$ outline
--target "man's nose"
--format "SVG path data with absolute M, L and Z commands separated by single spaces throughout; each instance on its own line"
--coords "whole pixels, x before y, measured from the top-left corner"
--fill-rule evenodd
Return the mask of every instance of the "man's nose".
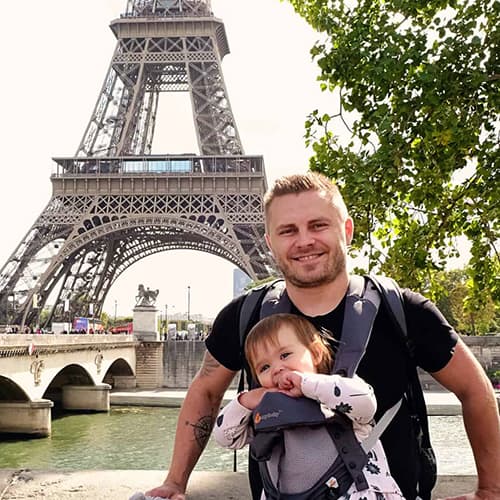
M 300 229 L 297 233 L 296 245 L 299 246 L 308 246 L 313 244 L 314 242 L 314 235 L 309 230 L 305 229 L 301 230 Z

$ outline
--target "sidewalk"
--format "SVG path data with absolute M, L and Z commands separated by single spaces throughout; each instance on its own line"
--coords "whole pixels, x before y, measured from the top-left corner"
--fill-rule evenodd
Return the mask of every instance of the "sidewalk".
M 37 500 L 41 499 L 62 500 L 105 500 L 127 500 L 134 492 L 146 490 L 161 483 L 166 475 L 164 471 L 111 470 L 105 471 L 76 471 L 72 472 L 54 471 L 26 471 L 0 470 L 0 500 Z M 188 500 L 250 500 L 250 496 L 246 473 L 216 472 L 194 472 L 189 483 L 188 492 Z M 433 499 L 461 494 L 472 491 L 476 483 L 476 478 L 472 476 L 443 476 L 438 479 L 438 483 L 433 495 Z

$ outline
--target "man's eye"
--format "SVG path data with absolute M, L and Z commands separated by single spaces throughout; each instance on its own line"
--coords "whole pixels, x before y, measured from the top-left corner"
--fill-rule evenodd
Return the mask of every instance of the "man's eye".
M 328 224 L 324 222 L 319 222 L 312 225 L 312 227 L 313 229 L 318 230 L 322 229 L 328 226 Z
M 283 228 L 277 233 L 280 235 L 288 235 L 293 234 L 294 230 L 293 228 Z

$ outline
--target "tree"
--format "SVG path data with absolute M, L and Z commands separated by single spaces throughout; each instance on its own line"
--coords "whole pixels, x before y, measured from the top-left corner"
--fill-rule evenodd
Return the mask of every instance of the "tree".
M 440 310 L 448 320 L 453 327 L 460 333 L 470 335 L 478 335 L 498 331 L 498 324 L 499 314 L 490 298 L 484 300 L 482 307 L 475 310 L 468 308 L 464 308 L 464 301 L 467 295 L 470 282 L 468 278 L 466 270 L 460 269 L 445 271 L 436 273 L 436 303 Z
M 309 167 L 334 178 L 342 189 L 356 224 L 357 232 L 354 247 L 367 258 L 369 269 L 390 273 L 402 283 L 433 294 L 436 290 L 435 275 L 450 258 L 459 254 L 458 240 L 468 241 L 471 249 L 468 307 L 473 308 L 492 298 L 496 304 L 500 303 L 500 258 L 499 251 L 500 173 L 498 152 L 500 93 L 499 85 L 500 73 L 500 3 L 494 0 L 363 0 L 347 2 L 340 0 L 289 0 L 295 9 L 319 34 L 320 40 L 310 50 L 320 69 L 318 78 L 322 89 L 339 97 L 338 109 L 325 113 L 314 110 L 306 121 L 306 144 L 314 149 Z M 340 127 L 347 129 L 349 138 L 344 141 L 339 134 Z

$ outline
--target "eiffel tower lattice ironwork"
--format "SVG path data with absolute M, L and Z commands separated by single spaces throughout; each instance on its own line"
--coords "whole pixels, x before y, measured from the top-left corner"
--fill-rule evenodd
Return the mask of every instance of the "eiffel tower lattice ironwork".
M 230 261 L 254 279 L 263 279 L 273 272 L 273 263 L 264 242 L 263 201 L 266 179 L 262 157 L 244 155 L 221 70 L 221 60 L 229 51 L 224 24 L 212 14 L 210 0 L 128 0 L 125 13 L 110 23 L 117 45 L 96 104 L 75 156 L 70 158 L 54 158 L 57 168 L 51 177 L 52 195 L 48 204 L 0 271 L 0 323 L 24 325 L 34 324 L 41 309 L 55 296 L 49 317 L 53 321 L 65 321 L 74 316 L 99 316 L 108 291 L 120 274 L 135 262 L 151 254 L 172 249 L 191 249 L 210 253 Z M 151 151 L 160 92 L 190 92 L 196 136 L 200 155 L 152 155 Z

